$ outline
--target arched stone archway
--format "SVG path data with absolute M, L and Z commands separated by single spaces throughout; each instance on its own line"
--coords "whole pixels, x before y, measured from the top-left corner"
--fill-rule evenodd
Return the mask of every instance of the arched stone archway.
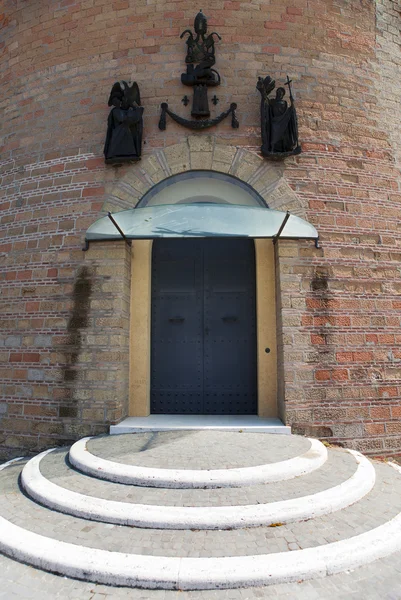
M 155 150 L 152 154 L 142 161 L 133 165 L 122 179 L 116 184 L 111 184 L 107 190 L 107 197 L 103 207 L 104 211 L 115 212 L 135 207 L 143 195 L 155 185 L 164 179 L 173 175 L 193 170 L 209 170 L 233 175 L 250 186 L 259 193 L 271 209 L 282 210 L 288 210 L 292 213 L 301 217 L 305 217 L 305 209 L 300 200 L 284 178 L 280 163 L 268 162 L 255 152 L 248 149 L 222 144 L 219 138 L 209 135 L 192 135 L 182 142 L 163 149 Z

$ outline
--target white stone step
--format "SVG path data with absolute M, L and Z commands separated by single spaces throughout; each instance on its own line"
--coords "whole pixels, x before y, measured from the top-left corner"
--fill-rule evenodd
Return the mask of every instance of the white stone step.
M 147 417 L 129 417 L 120 422 L 119 424 L 110 426 L 110 435 L 119 434 L 143 432 L 192 430 L 199 431 L 203 430 L 214 431 L 231 431 L 291 435 L 291 427 L 285 425 L 277 418 L 265 418 L 254 415 L 151 415 Z
M 227 556 L 277 552 L 315 546 L 341 540 L 366 531 L 384 523 L 397 515 L 401 490 L 401 478 L 397 478 L 393 469 L 385 464 L 378 463 L 374 466 L 377 473 L 374 488 L 359 501 L 339 511 L 304 521 L 298 521 L 271 527 L 264 526 L 238 529 L 214 530 L 183 529 L 179 530 L 129 527 L 84 519 L 50 510 L 20 492 L 19 477 L 23 464 L 11 466 L 0 474 L 0 515 L 17 525 L 42 535 L 66 542 L 92 546 L 100 549 L 120 551 L 126 553 L 189 557 Z M 119 486 L 122 492 L 128 491 L 131 486 L 104 483 L 104 485 Z M 85 485 L 90 487 L 93 478 L 87 477 Z M 349 454 L 342 450 L 333 454 Z M 199 490 L 191 490 L 196 495 Z
M 238 487 L 286 480 L 306 474 L 320 467 L 327 459 L 327 449 L 322 443 L 315 439 L 309 438 L 310 449 L 302 455 L 283 461 L 249 467 L 222 469 L 199 470 L 189 469 L 162 469 L 131 465 L 110 461 L 95 455 L 88 451 L 87 444 L 92 438 L 83 438 L 72 446 L 69 453 L 69 459 L 72 465 L 83 472 L 99 478 L 115 482 L 140 486 L 175 488 L 205 488 Z
M 231 529 L 245 527 L 267 526 L 277 523 L 288 523 L 312 518 L 337 511 L 358 501 L 371 490 L 375 482 L 375 470 L 369 460 L 357 452 L 349 450 L 356 460 L 357 468 L 354 474 L 347 480 L 341 484 L 318 493 L 294 499 L 256 505 L 192 507 L 134 504 L 103 499 L 81 494 L 61 487 L 48 480 L 41 474 L 40 465 L 42 459 L 53 451 L 49 450 L 28 461 L 22 472 L 21 482 L 24 489 L 31 497 L 43 505 L 60 512 L 92 520 L 131 526 L 149 528 L 182 529 Z
M 152 589 L 195 590 L 247 587 L 294 582 L 348 571 L 401 550 L 401 469 L 395 465 L 372 463 L 358 453 L 329 448 L 331 470 L 336 471 L 336 460 L 344 479 L 335 476 L 330 487 L 327 475 L 321 480 L 315 474 L 327 465 L 289 482 L 297 481 L 308 489 L 308 479 L 314 479 L 313 493 L 300 495 L 296 498 L 287 496 L 284 481 L 256 486 L 258 490 L 279 488 L 282 498 L 277 501 L 245 506 L 232 503 L 228 506 L 179 506 L 179 493 L 190 495 L 215 494 L 216 499 L 223 490 L 153 488 L 153 494 L 176 494 L 176 505 L 129 503 L 129 489 L 148 494 L 149 488 L 98 481 L 101 489 L 111 487 L 114 494 L 121 490 L 124 501 L 112 500 L 84 494 L 57 485 L 58 478 L 53 475 L 58 464 L 50 458 L 58 453 L 49 451 L 27 462 L 21 479 L 23 485 L 37 501 L 20 492 L 18 484 L 23 462 L 12 461 L 0 467 L 0 552 L 38 568 L 70 577 L 111 585 Z M 160 461 L 160 466 L 171 464 L 166 452 L 168 444 L 163 437 L 163 443 L 150 451 L 148 443 L 142 452 L 142 442 L 137 439 L 140 455 L 132 454 L 131 458 L 142 470 L 151 461 Z M 297 460 L 293 450 L 305 450 L 305 441 L 289 436 L 287 449 L 281 453 L 287 460 L 270 463 L 270 467 Z M 132 439 L 111 444 L 114 461 L 127 460 L 125 443 L 132 448 Z M 95 479 L 71 470 L 71 480 L 80 490 L 90 488 Z M 257 458 L 250 443 L 251 455 L 239 457 L 238 463 L 249 465 L 232 470 L 254 469 Z M 104 437 L 90 443 L 92 449 L 106 455 L 111 438 Z M 112 510 L 112 517 L 133 519 L 128 525 L 107 524 Z M 255 528 L 255 510 L 258 518 L 274 517 L 274 527 L 267 527 L 265 521 Z M 53 482 L 40 472 L 47 459 L 52 466 Z M 241 519 L 241 515 L 249 522 L 237 521 L 239 529 L 230 528 L 225 518 Z M 64 480 L 69 466 L 65 464 L 59 480 Z M 352 475 L 350 459 L 344 457 L 353 457 L 356 469 Z M 228 529 L 201 529 L 218 524 Z M 229 453 L 235 457 L 235 436 Z M 73 515 L 56 512 L 50 509 L 73 511 Z M 207 457 L 193 464 L 208 464 Z M 236 488 L 240 494 L 253 488 Z M 125 468 L 138 466 L 115 462 Z M 154 528 L 167 523 L 171 529 Z M 195 457 L 198 450 L 196 444 L 191 451 Z M 177 452 L 175 444 L 169 454 Z M 216 445 L 216 465 L 219 449 Z M 323 489 L 316 484 L 323 481 Z M 242 440 L 242 449 L 248 444 Z M 289 524 L 283 524 L 287 515 Z
M 113 585 L 148 588 L 189 590 L 194 589 L 216 589 L 267 585 L 275 583 L 283 583 L 319 577 L 352 569 L 401 550 L 401 513 L 388 522 L 360 535 L 326 545 L 291 552 L 230 557 L 198 558 L 151 556 L 108 551 L 55 540 L 22 528 L 0 517 L 0 550 L 9 556 L 46 570 L 81 579 Z
M 287 499 L 292 499 L 314 494 L 339 485 L 355 474 L 356 464 L 354 456 L 343 448 L 329 448 L 327 460 L 321 467 L 308 474 L 285 481 L 234 488 L 216 488 L 202 489 L 166 488 L 135 486 L 116 483 L 96 478 L 77 470 L 69 463 L 67 450 L 57 448 L 43 457 L 40 463 L 40 470 L 43 476 L 57 485 L 75 492 L 97 498 L 137 504 L 192 507 L 201 506 L 237 506 L 275 502 Z M 129 458 L 126 454 L 120 455 L 114 454 L 112 459 L 121 460 L 123 455 L 124 462 Z M 304 448 L 297 448 L 301 452 L 307 448 L 310 443 L 306 441 Z M 167 464 L 161 459 L 160 466 Z

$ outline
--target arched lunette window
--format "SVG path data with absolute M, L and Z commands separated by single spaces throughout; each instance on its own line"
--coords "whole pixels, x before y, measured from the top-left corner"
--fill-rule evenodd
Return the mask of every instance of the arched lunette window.
M 231 175 L 218 172 L 203 170 L 196 170 L 174 175 L 158 183 L 147 192 L 137 204 L 136 208 L 140 208 L 163 205 L 205 203 L 222 204 L 263 207 L 268 208 L 266 202 L 251 186 Z

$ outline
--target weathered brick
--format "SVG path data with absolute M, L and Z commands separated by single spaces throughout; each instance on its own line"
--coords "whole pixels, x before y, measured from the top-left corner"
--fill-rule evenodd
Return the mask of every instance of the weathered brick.
M 321 13 L 321 1 L 290 3 L 274 0 L 245 10 L 242 2 L 226 0 L 219 15 L 210 13 L 224 37 L 216 46 L 217 68 L 222 75 L 218 107 L 211 106 L 212 116 L 236 100 L 240 129 L 234 130 L 227 121 L 206 132 L 190 132 L 169 120 L 165 133 L 157 129 L 161 101 L 168 101 L 171 109 L 187 116 L 191 107 L 183 107 L 179 75 L 185 68 L 185 48 L 178 34 L 191 24 L 192 5 L 172 0 L 167 6 L 113 0 L 100 6 L 74 6 L 74 19 L 65 20 L 65 11 L 25 8 L 23 27 L 4 28 L 4 43 L 8 50 L 2 58 L 4 107 L 10 117 L 3 122 L 0 217 L 2 265 L 2 338 L 1 375 L 10 414 L 17 416 L 22 404 L 12 404 L 16 398 L 27 406 L 57 405 L 59 424 L 46 424 L 40 414 L 27 415 L 37 428 L 21 433 L 8 418 L 7 447 L 38 448 L 38 432 L 43 443 L 107 430 L 109 420 L 120 419 L 126 412 L 128 366 L 129 312 L 129 267 L 124 245 L 92 245 L 85 258 L 80 249 L 86 228 L 106 209 L 120 210 L 132 207 L 152 185 L 173 174 L 193 169 L 212 169 L 237 176 L 261 194 L 271 208 L 291 212 L 314 223 L 320 234 L 321 250 L 309 242 L 280 241 L 276 245 L 278 332 L 281 378 L 286 384 L 282 398 L 290 418 L 301 433 L 345 440 L 348 445 L 373 453 L 401 451 L 401 437 L 396 430 L 401 411 L 400 302 L 397 297 L 401 292 L 398 218 L 401 204 L 399 143 L 401 126 L 394 117 L 400 103 L 398 14 L 391 4 L 342 2 L 340 15 L 337 1 L 324 2 L 324 20 L 309 19 L 308 15 Z M 103 165 L 102 148 L 105 135 L 105 87 L 126 74 L 128 62 L 134 62 L 145 110 L 144 161 L 116 168 Z M 260 156 L 259 101 L 254 84 L 265 67 L 267 55 L 271 61 L 270 73 L 281 86 L 287 72 L 292 74 L 303 154 L 274 165 Z M 77 302 L 89 310 L 84 316 L 74 311 L 74 292 L 81 268 L 90 267 L 91 300 Z M 20 13 L 11 2 L 3 8 L 8 22 L 20 23 Z M 57 36 L 74 31 L 65 48 Z M 102 413 L 105 423 L 92 426 L 91 418 Z M 102 369 L 96 382 L 96 361 L 103 354 Z M 107 48 L 106 30 L 112 32 L 113 49 Z M 39 87 L 21 84 L 28 78 L 35 78 Z M 108 83 L 99 84 L 99 72 L 107 74 Z M 71 0 L 63 0 L 64 9 L 73 5 Z M 226 45 L 231 38 L 240 46 Z M 331 430 L 330 418 L 338 428 Z

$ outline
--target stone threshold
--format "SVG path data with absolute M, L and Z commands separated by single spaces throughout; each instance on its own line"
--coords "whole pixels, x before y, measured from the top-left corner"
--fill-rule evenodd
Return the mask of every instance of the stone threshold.
M 155 431 L 198 430 L 237 431 L 256 433 L 284 434 L 288 435 L 291 434 L 291 427 L 285 425 L 277 418 L 263 418 L 256 415 L 151 415 L 147 417 L 129 417 L 120 422 L 119 424 L 110 426 L 110 434 L 116 434 Z

